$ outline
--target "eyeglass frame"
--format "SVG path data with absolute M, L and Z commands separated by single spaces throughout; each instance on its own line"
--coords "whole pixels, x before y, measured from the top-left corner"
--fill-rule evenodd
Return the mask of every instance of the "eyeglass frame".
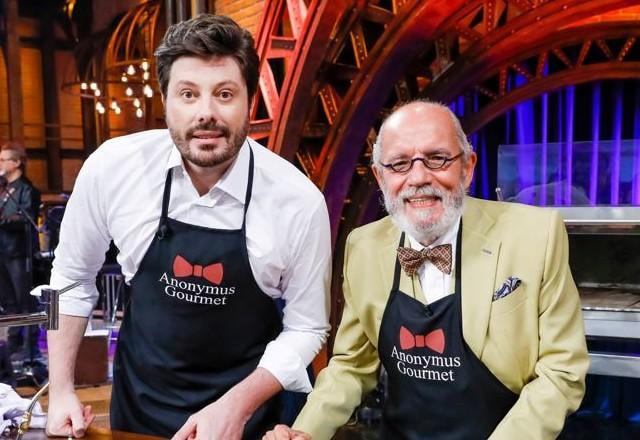
M 395 173 L 406 174 L 411 171 L 415 162 L 420 160 L 426 168 L 433 171 L 440 170 L 447 166 L 448 163 L 453 162 L 465 154 L 463 150 L 460 153 L 454 156 L 447 158 L 448 157 L 443 158 L 440 166 L 436 167 L 429 166 L 427 161 L 431 158 L 427 157 L 418 157 L 408 160 L 410 164 L 408 168 L 403 171 L 399 171 L 394 168 L 394 164 L 390 163 L 386 164 L 380 161 L 379 164 L 383 167 Z

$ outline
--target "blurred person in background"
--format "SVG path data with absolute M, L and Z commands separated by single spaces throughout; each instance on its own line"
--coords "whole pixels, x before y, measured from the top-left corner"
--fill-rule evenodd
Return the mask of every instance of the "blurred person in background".
M 4 142 L 0 148 L 0 305 L 4 314 L 34 312 L 37 308 L 37 300 L 28 294 L 31 287 L 31 260 L 37 240 L 36 233 L 27 217 L 33 219 L 37 217 L 40 200 L 40 194 L 25 174 L 27 159 L 26 150 L 18 142 Z M 13 327 L 9 330 L 8 345 L 13 359 L 37 359 L 40 355 L 37 342 L 38 336 L 38 325 L 27 327 Z M 29 339 L 23 338 L 26 332 Z

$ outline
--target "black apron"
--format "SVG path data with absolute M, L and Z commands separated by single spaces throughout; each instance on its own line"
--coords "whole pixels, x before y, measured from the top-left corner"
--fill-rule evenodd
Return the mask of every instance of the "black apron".
M 251 150 L 242 228 L 237 230 L 212 229 L 184 223 L 168 217 L 172 172 L 167 173 L 158 231 L 131 282 L 131 299 L 121 326 L 114 366 L 114 376 L 111 406 L 111 429 L 170 437 L 185 423 L 189 416 L 216 400 L 255 370 L 267 344 L 280 334 L 282 326 L 274 301 L 259 288 L 252 274 L 247 250 L 245 225 L 253 181 L 253 154 Z M 263 433 L 277 422 L 280 401 L 277 395 L 257 410 L 246 425 L 243 439 L 260 438 Z
M 456 246 L 455 293 L 426 305 L 399 290 L 400 266 L 396 259 L 393 285 L 382 320 L 379 336 L 379 357 L 388 375 L 388 395 L 383 410 L 382 439 L 415 440 L 421 439 L 454 440 L 487 439 L 519 397 L 502 384 L 476 356 L 463 339 L 461 303 L 461 258 L 462 224 L 460 223 Z M 404 232 L 399 243 L 404 244 Z M 465 294 L 473 294 L 468 288 Z

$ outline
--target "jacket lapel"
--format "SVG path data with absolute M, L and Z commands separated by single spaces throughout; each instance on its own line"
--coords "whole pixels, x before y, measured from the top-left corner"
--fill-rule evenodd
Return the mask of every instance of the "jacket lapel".
M 492 298 L 493 289 L 495 282 L 497 264 L 500 248 L 500 242 L 487 239 L 487 233 L 494 223 L 494 219 L 481 207 L 479 202 L 467 197 L 463 218 L 462 249 L 462 314 L 464 339 L 475 354 L 480 357 L 483 349 L 488 327 Z
M 383 284 L 382 284 L 384 292 L 386 298 L 392 286 L 396 257 L 396 250 L 399 244 L 400 232 L 392 223 L 389 217 L 384 219 L 387 223 L 384 234 L 380 234 L 381 246 L 378 260 L 379 266 L 379 272 L 381 275 Z

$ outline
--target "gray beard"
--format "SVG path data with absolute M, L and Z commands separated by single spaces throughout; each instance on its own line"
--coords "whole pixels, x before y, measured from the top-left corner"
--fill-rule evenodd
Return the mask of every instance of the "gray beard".
M 464 206 L 465 187 L 462 181 L 457 188 L 450 192 L 445 191 L 426 185 L 422 187 L 404 190 L 395 198 L 389 195 L 385 187 L 382 188 L 384 205 L 395 226 L 426 246 L 432 243 L 447 232 L 459 218 L 462 213 Z M 424 209 L 415 223 L 408 219 L 405 212 L 404 199 L 418 195 L 423 195 L 440 197 L 443 205 L 443 214 L 437 221 L 428 221 L 432 213 L 430 209 Z

